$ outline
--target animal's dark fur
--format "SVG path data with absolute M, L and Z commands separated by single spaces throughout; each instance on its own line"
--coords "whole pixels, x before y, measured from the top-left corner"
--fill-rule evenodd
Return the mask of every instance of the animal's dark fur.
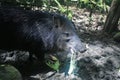
M 35 54 L 38 58 L 43 58 L 45 52 L 46 53 L 56 53 L 62 51 L 69 51 L 70 48 L 73 48 L 79 51 L 83 51 L 84 49 L 81 44 L 80 40 L 76 34 L 74 29 L 74 25 L 68 19 L 63 16 L 62 16 L 55 14 L 51 14 L 46 12 L 34 11 L 21 10 L 10 8 L 12 9 L 4 8 L 0 8 L 0 49 L 9 50 L 16 50 L 14 49 L 25 50 L 30 51 L 30 52 Z

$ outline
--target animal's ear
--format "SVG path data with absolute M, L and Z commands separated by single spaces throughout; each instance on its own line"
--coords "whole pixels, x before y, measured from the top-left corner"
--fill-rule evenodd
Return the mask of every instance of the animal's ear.
M 59 17 L 57 16 L 53 16 L 53 21 L 55 28 L 59 28 L 61 25 L 61 21 Z

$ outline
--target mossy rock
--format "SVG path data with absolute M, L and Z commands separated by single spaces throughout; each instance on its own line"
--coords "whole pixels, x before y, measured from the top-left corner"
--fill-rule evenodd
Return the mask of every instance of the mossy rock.
M 14 67 L 10 65 L 0 65 L 0 80 L 22 80 L 22 77 L 19 71 Z

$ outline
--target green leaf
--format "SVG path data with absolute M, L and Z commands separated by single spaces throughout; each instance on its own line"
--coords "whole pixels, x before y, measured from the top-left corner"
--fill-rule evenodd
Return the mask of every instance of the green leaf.
M 65 10 L 63 6 L 62 8 L 62 6 L 59 2 L 58 0 L 54 0 L 55 2 L 58 6 L 61 12 L 63 13 L 67 10 L 66 9 Z
M 90 2 L 89 0 L 80 0 L 86 4 Z

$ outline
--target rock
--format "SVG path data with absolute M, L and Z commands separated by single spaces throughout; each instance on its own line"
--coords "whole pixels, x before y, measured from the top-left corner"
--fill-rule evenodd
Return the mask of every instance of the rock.
M 14 50 L 16 51 L 9 51 L 11 52 L 4 51 L 0 51 L 0 63 L 11 63 L 9 64 L 21 63 L 22 61 L 22 63 L 27 61 L 29 58 L 29 52 L 22 51 L 18 51 Z
M 19 71 L 14 67 L 10 65 L 0 65 L 0 80 L 22 80 L 22 77 Z

